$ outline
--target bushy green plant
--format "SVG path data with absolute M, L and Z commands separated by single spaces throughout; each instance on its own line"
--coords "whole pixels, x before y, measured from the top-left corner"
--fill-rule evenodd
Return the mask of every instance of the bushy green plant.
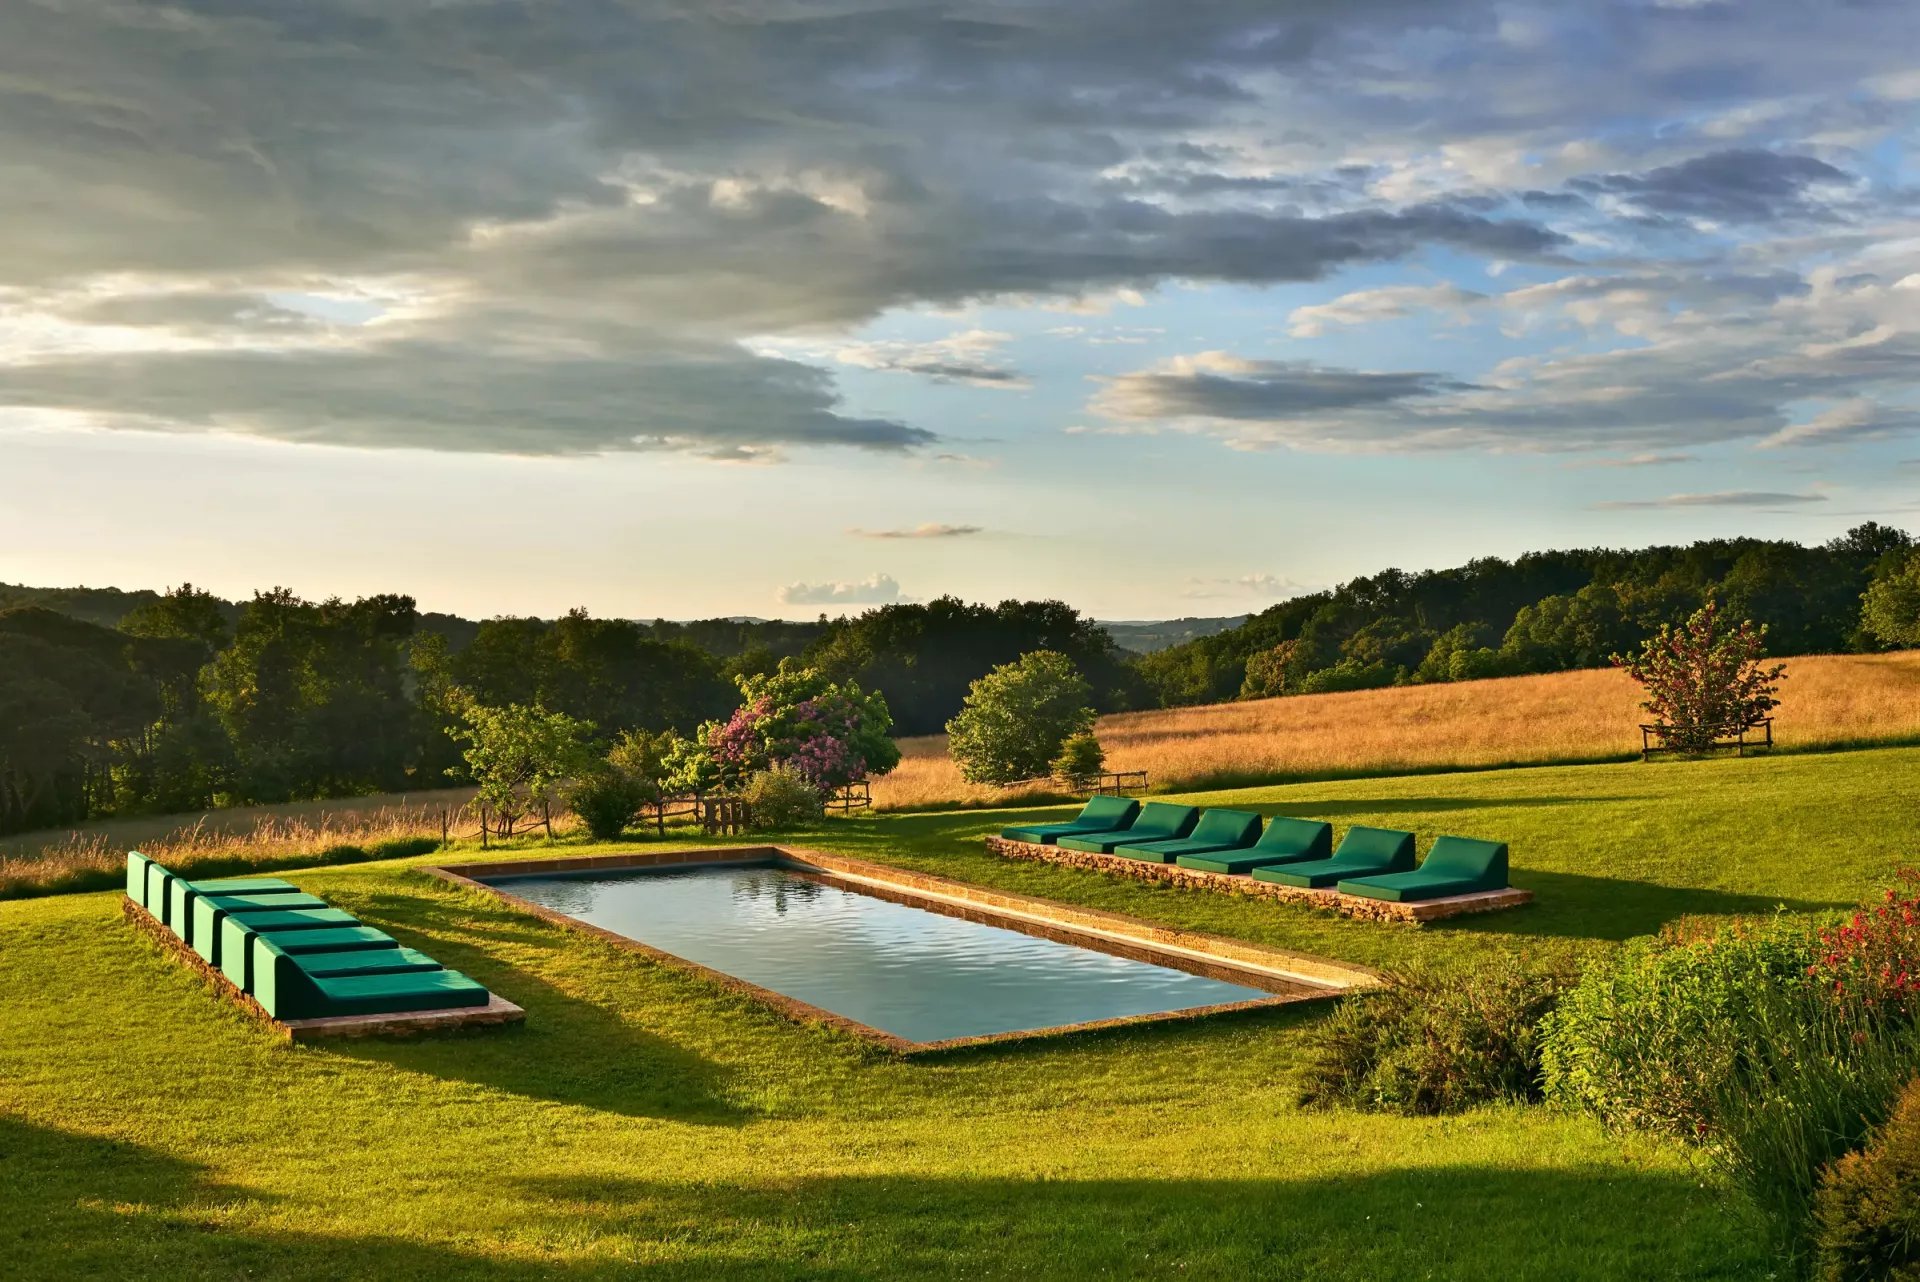
M 1802 983 L 1764 988 L 1752 1004 L 1743 1039 L 1733 1047 L 1728 1068 L 1716 1087 L 1710 1131 L 1714 1161 L 1762 1212 L 1783 1256 L 1799 1262 L 1808 1259 L 1815 1237 L 1815 1197 L 1821 1172 L 1859 1146 L 1888 1117 L 1920 1058 L 1920 1043 L 1911 1024 L 1852 996 L 1839 996 L 1820 984 Z
M 1297 692 L 1305 694 L 1330 693 L 1379 688 L 1393 685 L 1402 675 L 1402 671 L 1381 662 L 1367 663 L 1349 656 L 1334 665 L 1308 673 L 1299 684 Z
M 1841 1157 L 1823 1171 L 1814 1200 L 1816 1275 L 1823 1282 L 1871 1282 L 1876 1279 L 1920 1282 L 1920 1078 L 1907 1084 L 1890 1118 L 1863 1149 Z
M 1915 550 L 1902 562 L 1874 578 L 1862 598 L 1862 628 L 1870 637 L 1889 647 L 1905 647 L 1920 646 L 1920 550 Z
M 1046 776 L 1067 739 L 1091 730 L 1094 720 L 1089 686 L 1064 655 L 1051 651 L 1036 651 L 995 669 L 972 683 L 961 712 L 947 724 L 950 753 L 968 782 L 1002 784 Z
M 1548 1100 L 1592 1112 L 1610 1125 L 1643 1127 L 1701 1141 L 1714 1132 L 1720 1089 L 1743 1042 L 1752 1035 L 1756 1004 L 1770 990 L 1785 985 L 1809 987 L 1805 974 L 1814 954 L 1813 936 L 1801 926 L 1782 920 L 1722 927 L 1703 937 L 1670 931 L 1657 938 L 1632 941 L 1613 956 L 1589 967 L 1578 984 L 1563 996 L 1547 1020 L 1542 1058 Z
M 892 720 L 883 694 L 863 690 L 851 681 L 833 682 L 819 670 L 784 658 L 774 673 L 741 676 L 738 680 L 743 702 L 727 721 L 706 723 L 698 733 L 722 782 L 729 785 L 778 763 L 800 772 L 823 794 L 844 785 L 888 773 L 901 759 L 891 735 Z
M 569 805 L 593 837 L 599 840 L 616 840 L 633 819 L 645 800 L 638 784 L 625 774 L 603 764 L 582 777 L 571 789 Z
M 784 765 L 775 765 L 751 776 L 742 793 L 748 805 L 750 827 L 757 831 L 787 830 L 812 825 L 824 817 L 823 796 L 814 783 L 798 770 Z
M 1052 777 L 1068 784 L 1099 774 L 1105 767 L 1105 753 L 1096 736 L 1089 732 L 1074 735 L 1065 740 L 1051 767 Z
M 1425 968 L 1407 970 L 1379 989 L 1350 996 L 1316 1028 L 1300 1078 L 1301 1103 L 1311 1106 L 1343 1106 L 1408 1114 L 1445 1114 L 1496 1101 L 1526 1101 L 1540 1098 L 1540 1022 L 1575 977 L 1569 962 L 1557 954 L 1527 964 L 1500 967 L 1466 976 Z

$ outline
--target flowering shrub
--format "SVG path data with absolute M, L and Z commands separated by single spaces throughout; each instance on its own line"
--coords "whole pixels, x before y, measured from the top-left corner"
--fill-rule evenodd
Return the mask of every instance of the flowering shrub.
M 1636 657 L 1614 655 L 1612 660 L 1647 691 L 1641 706 L 1668 730 L 1667 745 L 1688 753 L 1703 753 L 1727 730 L 1754 724 L 1778 706 L 1777 683 L 1785 674 L 1784 664 L 1761 665 L 1767 629 L 1744 620 L 1730 631 L 1722 632 L 1717 601 L 1710 597 L 1679 629 L 1664 624 Z
M 865 692 L 851 682 L 832 682 L 817 670 L 801 666 L 789 658 L 773 673 L 740 677 L 743 702 L 725 722 L 708 722 L 697 735 L 712 763 L 715 782 L 736 785 L 774 765 L 782 765 L 823 794 L 846 784 L 889 772 L 901 756 L 890 736 L 892 721 L 882 694 Z
M 1819 932 L 1820 951 L 1807 973 L 1829 985 L 1837 997 L 1851 996 L 1871 1013 L 1910 1019 L 1920 1010 L 1920 872 L 1904 868 L 1899 874 L 1901 885 L 1885 889 L 1882 901 L 1855 912 L 1848 923 Z

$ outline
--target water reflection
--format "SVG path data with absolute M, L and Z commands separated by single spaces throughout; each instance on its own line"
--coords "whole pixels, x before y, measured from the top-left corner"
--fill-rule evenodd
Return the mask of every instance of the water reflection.
M 1022 1030 L 1259 998 L 1261 991 L 894 902 L 770 867 L 709 867 L 662 872 L 636 871 L 514 880 L 511 892 L 581 920 L 911 1040 L 926 1041 Z

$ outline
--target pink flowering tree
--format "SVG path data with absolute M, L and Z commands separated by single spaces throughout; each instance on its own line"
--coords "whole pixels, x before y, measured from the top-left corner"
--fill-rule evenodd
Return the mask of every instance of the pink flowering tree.
M 735 787 L 749 776 L 777 764 L 796 772 L 824 795 L 842 786 L 889 772 L 901 757 L 891 737 L 891 717 L 881 693 L 863 691 L 852 682 L 832 682 L 817 670 L 786 659 L 775 673 L 740 677 L 742 703 L 726 721 L 704 724 L 698 736 L 712 762 L 714 782 Z
M 1778 706 L 1777 684 L 1785 675 L 1785 665 L 1763 663 L 1766 629 L 1744 620 L 1729 628 L 1722 623 L 1718 603 L 1711 597 L 1678 628 L 1663 625 L 1637 656 L 1613 656 L 1613 662 L 1643 687 L 1646 696 L 1641 706 L 1665 729 L 1668 744 L 1685 752 L 1702 753 L 1727 732 L 1755 724 Z

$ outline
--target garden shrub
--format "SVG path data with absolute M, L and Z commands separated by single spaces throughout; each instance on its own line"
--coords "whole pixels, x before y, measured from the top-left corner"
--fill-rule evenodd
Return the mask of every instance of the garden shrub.
M 1350 996 L 1316 1029 L 1302 1072 L 1301 1103 L 1310 1106 L 1344 1105 L 1368 1110 L 1418 1114 L 1446 1114 L 1489 1102 L 1537 1100 L 1540 1096 L 1540 1025 L 1559 995 L 1575 981 L 1570 962 L 1556 954 L 1529 964 L 1505 965 L 1468 976 L 1421 967 L 1402 972 L 1389 986 Z
M 798 770 L 784 765 L 776 765 L 750 776 L 743 794 L 748 804 L 750 826 L 757 831 L 781 830 L 807 826 L 820 820 L 824 813 L 823 797 L 816 785 Z
M 1899 1279 L 1920 1282 L 1920 1078 L 1907 1084 L 1889 1120 L 1863 1149 L 1843 1156 L 1823 1171 L 1814 1203 L 1816 1260 L 1816 1276 L 1823 1282 L 1867 1282 L 1872 1279 Z
M 1071 736 L 1064 742 L 1051 767 L 1053 778 L 1069 784 L 1101 773 L 1105 764 L 1105 753 L 1096 736 L 1091 731 Z
M 1732 1069 L 1735 1055 L 1754 1027 L 1757 1004 L 1768 992 L 1787 986 L 1804 988 L 1816 941 L 1805 929 L 1783 919 L 1719 927 L 1705 937 L 1689 938 L 1684 930 L 1668 930 L 1659 937 L 1632 941 L 1611 957 L 1594 963 L 1546 1019 L 1542 1052 L 1545 1096 L 1549 1101 L 1590 1111 L 1610 1125 L 1643 1127 L 1701 1141 L 1715 1128 L 1719 1088 Z
M 600 840 L 618 839 L 646 800 L 637 782 L 621 772 L 608 767 L 592 771 L 573 786 L 568 803 L 593 837 Z
M 1715 1094 L 1715 1112 L 1708 1126 L 1714 1161 L 1765 1217 L 1783 1258 L 1804 1262 L 1814 1239 L 1814 1201 L 1821 1172 L 1864 1142 L 1888 1116 L 1920 1057 L 1912 1024 L 1814 983 L 1767 988 L 1753 1004 L 1748 1023 Z

